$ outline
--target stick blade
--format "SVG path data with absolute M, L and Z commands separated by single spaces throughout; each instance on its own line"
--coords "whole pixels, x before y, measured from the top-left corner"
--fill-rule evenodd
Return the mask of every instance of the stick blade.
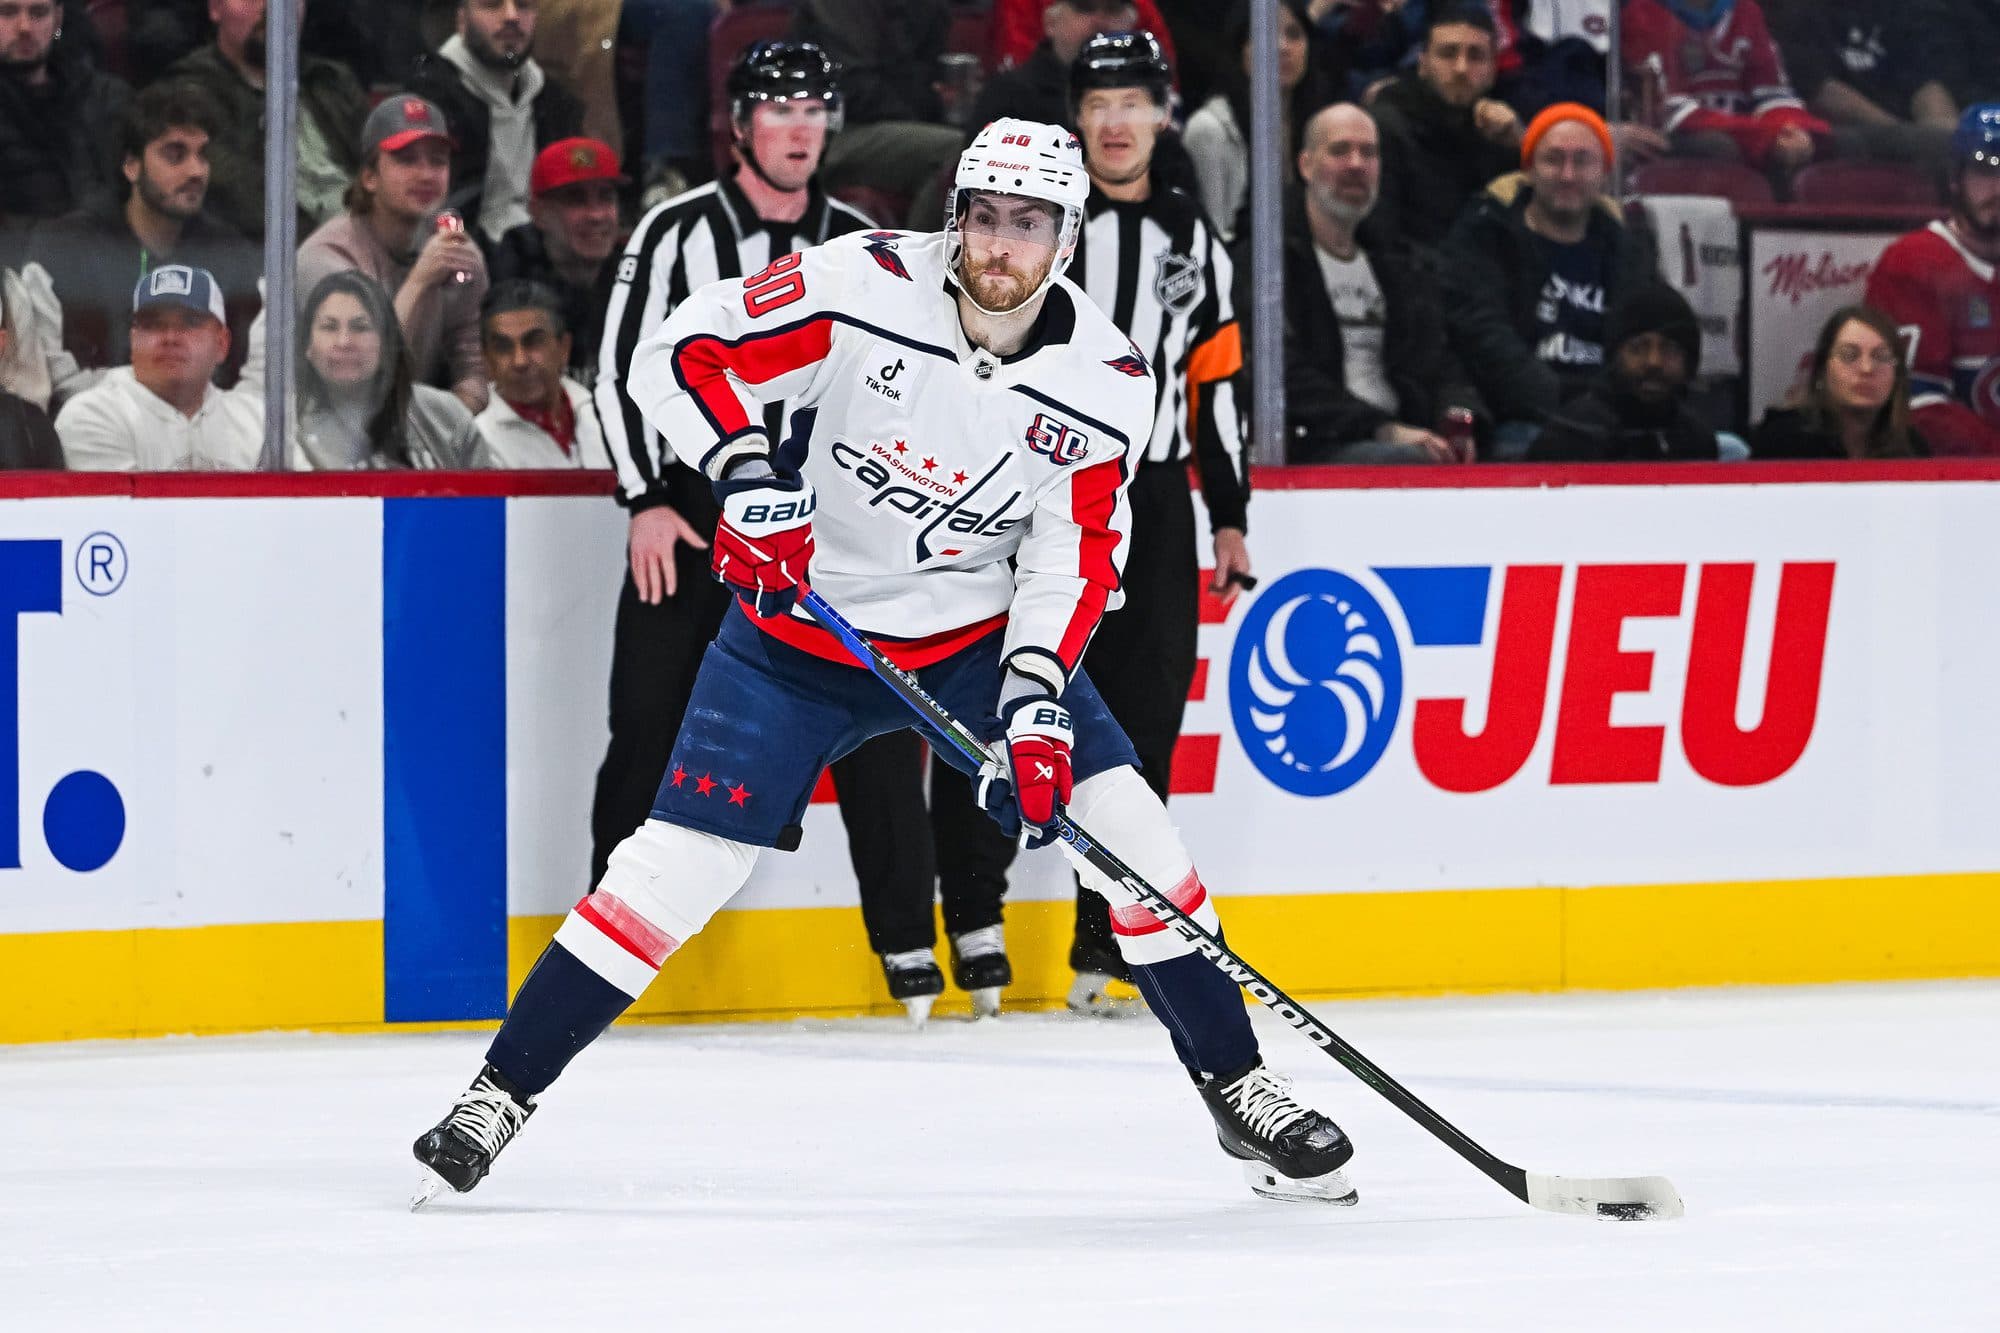
M 1665 1177 L 1599 1178 L 1567 1177 L 1526 1172 L 1527 1203 L 1544 1211 L 1574 1214 L 1618 1220 L 1660 1220 L 1684 1217 L 1685 1207 L 1677 1191 Z

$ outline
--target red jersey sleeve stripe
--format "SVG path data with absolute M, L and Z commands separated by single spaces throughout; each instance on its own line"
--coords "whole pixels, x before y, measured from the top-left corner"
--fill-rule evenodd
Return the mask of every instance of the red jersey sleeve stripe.
M 1107 606 L 1110 593 L 1119 587 L 1119 578 L 1113 558 L 1121 536 L 1111 525 L 1124 475 L 1123 456 L 1085 468 L 1071 483 L 1072 519 L 1081 531 L 1078 574 L 1088 585 L 1081 595 L 1057 650 L 1066 670 L 1075 671 L 1090 637 Z
M 731 374 L 748 384 L 760 384 L 824 360 L 831 350 L 833 321 L 823 317 L 782 329 L 750 335 L 733 343 L 707 334 L 688 339 L 676 346 L 672 361 L 677 380 L 695 397 L 720 435 L 733 435 L 751 425 L 740 399 L 727 378 Z

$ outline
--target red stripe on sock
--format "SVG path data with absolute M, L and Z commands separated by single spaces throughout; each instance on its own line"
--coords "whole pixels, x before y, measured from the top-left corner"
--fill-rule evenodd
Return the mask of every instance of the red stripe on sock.
M 1111 911 L 1111 925 L 1115 934 L 1130 936 L 1148 935 L 1166 929 L 1165 924 L 1143 905 L 1135 904 L 1125 907 L 1114 907 Z M 1185 914 L 1192 915 L 1206 900 L 1206 891 L 1196 871 L 1191 870 L 1185 879 L 1164 895 Z
M 576 912 L 624 950 L 657 970 L 663 965 L 666 958 L 679 947 L 680 942 L 653 926 L 628 905 L 611 893 L 601 890 L 581 899 L 576 906 Z

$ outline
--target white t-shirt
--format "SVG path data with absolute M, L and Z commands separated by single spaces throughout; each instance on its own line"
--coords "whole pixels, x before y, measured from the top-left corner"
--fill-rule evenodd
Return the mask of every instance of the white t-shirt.
M 1343 260 L 1315 246 L 1323 280 L 1342 331 L 1344 348 L 1344 377 L 1349 392 L 1382 411 L 1393 414 L 1398 410 L 1398 398 L 1388 379 L 1384 358 L 1387 313 L 1382 291 L 1366 255 L 1358 250 L 1352 259 Z

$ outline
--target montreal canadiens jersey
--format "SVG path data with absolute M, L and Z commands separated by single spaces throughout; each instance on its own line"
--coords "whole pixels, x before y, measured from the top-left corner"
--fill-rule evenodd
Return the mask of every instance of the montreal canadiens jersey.
M 1720 0 L 1707 23 L 1697 28 L 1671 0 L 1631 0 L 1623 7 L 1621 40 L 1624 64 L 1645 85 L 1658 93 L 1661 128 L 1670 133 L 1714 130 L 1732 135 L 1752 161 L 1761 161 L 1773 138 L 1788 124 L 1823 134 L 1828 126 L 1808 113 L 1791 85 L 1779 51 L 1754 0 Z
M 632 356 L 632 398 L 683 460 L 696 467 L 736 438 L 762 428 L 762 405 L 783 399 L 791 414 L 780 460 L 799 466 L 818 494 L 810 583 L 906 668 L 938 660 L 1005 624 L 1004 654 L 1045 653 L 1073 673 L 1101 616 L 1117 606 L 1130 531 L 1126 490 L 1154 423 L 1155 380 L 1147 361 L 1077 287 L 1061 279 L 1050 288 L 1034 333 L 1020 352 L 1001 359 L 968 344 L 945 277 L 945 236 L 880 231 L 858 233 L 784 257 L 750 278 L 713 283 L 694 292 Z M 778 638 L 831 660 L 851 662 L 843 647 L 799 610 L 757 623 Z
M 2000 283 L 1993 266 L 1968 253 L 1945 222 L 1935 222 L 1898 240 L 1885 250 L 1868 280 L 1865 298 L 1899 325 L 1910 370 L 1912 421 L 1935 454 L 2000 454 Z

